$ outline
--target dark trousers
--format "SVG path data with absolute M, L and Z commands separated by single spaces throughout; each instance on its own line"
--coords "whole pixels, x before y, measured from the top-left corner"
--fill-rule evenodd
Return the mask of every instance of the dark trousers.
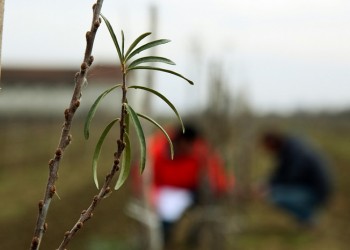
M 320 201 L 317 193 L 309 188 L 300 186 L 274 185 L 271 189 L 270 195 L 270 199 L 272 203 L 288 212 L 294 216 L 299 222 L 304 223 L 311 223 L 313 220 L 316 211 L 320 204 Z

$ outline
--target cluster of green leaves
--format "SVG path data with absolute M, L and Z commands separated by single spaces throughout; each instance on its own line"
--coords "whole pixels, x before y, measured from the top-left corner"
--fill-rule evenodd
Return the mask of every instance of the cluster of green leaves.
M 169 136 L 163 127 L 153 119 L 147 115 L 135 112 L 131 105 L 126 101 L 122 103 L 123 107 L 122 110 L 126 110 L 125 118 L 122 122 L 120 117 L 111 121 L 104 129 L 96 145 L 94 153 L 92 166 L 93 170 L 93 177 L 97 188 L 99 188 L 97 174 L 97 165 L 103 143 L 106 137 L 113 126 L 117 122 L 127 125 L 126 126 L 125 132 L 122 138 L 125 146 L 122 156 L 121 168 L 119 176 L 114 189 L 119 189 L 123 184 L 129 175 L 131 164 L 131 157 L 130 132 L 129 125 L 131 121 L 136 131 L 140 146 L 140 172 L 142 173 L 146 164 L 146 142 L 144 132 L 140 122 L 139 117 L 149 121 L 159 128 L 164 134 L 169 142 L 171 155 L 172 158 L 174 154 L 173 144 Z M 168 43 L 171 40 L 165 39 L 155 40 L 138 46 L 142 40 L 151 34 L 149 32 L 141 35 L 132 43 L 126 51 L 124 48 L 124 34 L 121 30 L 121 46 L 120 46 L 112 27 L 106 17 L 101 16 L 106 25 L 111 36 L 118 54 L 119 60 L 121 67 L 122 73 L 125 77 L 129 72 L 140 69 L 160 71 L 171 74 L 181 78 L 193 85 L 193 82 L 180 74 L 174 71 L 158 67 L 142 65 L 146 63 L 163 63 L 171 65 L 175 65 L 175 63 L 169 59 L 157 56 L 145 56 L 134 59 L 139 53 L 153 47 Z M 85 139 L 89 138 L 90 125 L 100 103 L 104 97 L 114 90 L 120 88 L 125 90 L 132 89 L 140 89 L 151 93 L 162 99 L 174 112 L 182 125 L 183 133 L 185 129 L 181 118 L 175 107 L 164 95 L 153 89 L 142 86 L 135 85 L 127 86 L 125 81 L 106 90 L 95 100 L 88 113 L 84 128 Z

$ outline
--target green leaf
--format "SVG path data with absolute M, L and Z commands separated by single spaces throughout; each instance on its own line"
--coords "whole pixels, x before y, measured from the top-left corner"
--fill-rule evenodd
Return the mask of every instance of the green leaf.
M 163 127 L 150 117 L 143 114 L 137 113 L 137 115 L 149 121 L 155 125 L 163 132 L 167 139 L 169 143 L 171 155 L 171 159 L 173 159 L 174 155 L 174 150 L 173 145 L 171 139 Z
M 166 72 L 167 73 L 172 74 L 181 78 L 185 80 L 192 85 L 193 85 L 193 82 L 180 74 L 176 72 L 169 70 L 161 68 L 149 66 L 138 66 L 134 67 L 129 67 L 127 70 L 127 72 L 134 70 L 140 69 L 151 70 Z
M 145 33 L 141 35 L 136 39 L 135 40 L 130 46 L 127 51 L 125 55 L 125 58 L 129 57 L 128 56 L 132 51 L 139 43 L 142 40 L 146 37 L 150 35 L 151 33 L 152 32 L 149 32 Z
M 103 143 L 107 135 L 112 127 L 115 123 L 121 119 L 117 118 L 109 123 L 105 128 L 100 137 L 97 144 L 96 143 L 95 151 L 94 151 L 92 164 L 93 176 L 94 181 L 97 188 L 98 190 L 99 188 L 99 187 L 97 175 L 97 165 L 101 150 Z
M 128 113 L 130 116 L 134 126 L 139 140 L 140 146 L 140 152 L 141 156 L 140 161 L 140 172 L 142 173 L 144 170 L 146 162 L 146 142 L 143 130 L 141 124 L 135 111 L 126 103 L 125 104 L 126 108 Z
M 116 182 L 115 190 L 119 189 L 123 184 L 129 175 L 130 171 L 131 163 L 131 148 L 129 135 L 130 121 L 130 115 L 127 113 L 126 112 L 125 119 L 125 123 L 126 127 L 125 129 L 124 140 L 126 144 L 125 148 L 123 152 L 122 159 L 121 171 L 118 177 L 117 184 Z
M 103 19 L 106 24 L 106 25 L 111 36 L 117 50 L 117 51 L 119 58 L 121 64 L 123 61 L 123 53 L 122 55 L 121 51 L 118 41 L 111 25 L 110 24 L 110 23 L 106 17 L 101 14 L 100 15 Z
M 185 128 L 182 120 L 181 117 L 178 112 L 174 105 L 163 95 L 157 91 L 150 88 L 149 88 L 142 86 L 133 85 L 128 87 L 128 88 L 141 89 L 152 93 L 156 95 L 162 99 L 163 101 L 167 103 L 169 107 L 173 110 L 180 122 L 182 127 L 183 132 L 185 132 Z
M 118 190 L 124 183 L 128 177 L 130 172 L 131 166 L 131 149 L 130 140 L 127 132 L 124 135 L 124 140 L 126 144 L 125 148 L 123 152 L 121 168 L 115 188 L 115 190 Z
M 172 65 L 175 65 L 175 63 L 169 59 L 163 57 L 153 56 L 146 56 L 148 57 L 143 57 L 135 60 L 131 63 L 130 64 L 128 67 L 135 67 L 135 66 L 143 63 L 156 62 L 164 63 Z
M 125 38 L 123 30 L 121 30 L 122 44 L 121 53 L 123 56 L 124 58 L 124 52 Z
M 145 44 L 139 47 L 133 51 L 125 57 L 125 62 L 126 62 L 131 58 L 137 54 L 143 51 L 152 47 L 153 47 L 167 43 L 168 43 L 171 41 L 167 39 L 159 39 Z
M 89 130 L 91 122 L 96 112 L 98 106 L 101 100 L 109 93 L 113 90 L 121 86 L 121 84 L 118 84 L 103 92 L 95 101 L 91 107 L 89 111 L 85 122 L 84 129 L 84 133 L 85 139 L 88 139 L 89 137 Z

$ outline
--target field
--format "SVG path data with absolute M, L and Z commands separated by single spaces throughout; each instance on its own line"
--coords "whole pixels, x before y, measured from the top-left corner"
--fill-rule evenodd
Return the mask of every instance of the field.
M 218 132 L 218 136 L 212 132 L 209 137 L 215 142 L 236 175 L 237 181 L 236 190 L 231 198 L 222 205 L 226 215 L 222 224 L 227 249 L 250 250 L 295 250 L 342 250 L 349 249 L 350 241 L 350 198 L 350 182 L 348 181 L 350 161 L 350 118 L 333 116 L 319 117 L 302 116 L 290 118 L 249 118 L 247 122 L 234 121 L 230 128 L 231 134 L 226 138 Z M 331 201 L 321 215 L 317 228 L 310 230 L 301 228 L 282 212 L 257 199 L 253 199 L 246 188 L 262 180 L 268 171 L 269 160 L 256 145 L 256 137 L 258 129 L 271 124 L 309 137 L 312 142 L 326 154 L 331 163 L 335 182 L 335 191 Z M 56 148 L 61 127 L 61 122 L 56 120 L 26 119 L 0 120 L 0 197 L 2 201 L 0 217 L 0 249 L 28 249 L 31 239 L 37 214 L 37 205 L 43 194 L 48 172 L 48 163 Z M 92 181 L 91 160 L 93 149 L 104 122 L 101 117 L 100 125 L 95 125 L 92 136 L 88 142 L 83 139 L 82 122 L 78 121 L 73 125 L 73 142 L 68 148 L 62 161 L 57 188 L 59 197 L 54 198 L 47 220 L 48 230 L 44 237 L 41 249 L 56 249 L 62 239 L 64 232 L 70 229 L 82 210 L 86 208 L 97 191 Z M 125 207 L 130 198 L 130 188 L 127 185 L 104 200 L 95 212 L 93 219 L 87 223 L 72 242 L 69 248 L 83 250 L 136 249 L 140 233 L 140 225 L 125 214 Z M 105 145 L 100 164 L 100 180 L 111 165 L 114 145 L 114 139 Z

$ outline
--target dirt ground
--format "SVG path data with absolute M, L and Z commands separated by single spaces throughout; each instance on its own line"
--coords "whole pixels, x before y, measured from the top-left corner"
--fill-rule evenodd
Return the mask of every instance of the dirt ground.
M 211 140 L 223 141 L 222 145 L 217 146 L 228 164 L 228 169 L 235 172 L 237 180 L 236 191 L 230 199 L 217 205 L 221 212 L 213 215 L 216 219 L 216 226 L 220 232 L 221 238 L 213 238 L 217 241 L 216 250 L 225 249 L 252 250 L 297 250 L 344 250 L 349 249 L 350 239 L 350 200 L 348 196 L 350 189 L 349 175 L 350 157 L 350 119 L 341 117 L 316 117 L 278 118 L 256 118 L 249 120 L 255 126 L 247 126 L 234 121 L 230 128 L 232 132 L 228 138 L 216 137 L 211 133 Z M 321 212 L 317 227 L 310 229 L 302 228 L 281 211 L 260 200 L 255 199 L 246 192 L 246 188 L 255 183 L 263 180 L 269 169 L 269 161 L 260 149 L 254 145 L 259 127 L 271 124 L 306 136 L 326 154 L 331 163 L 335 182 L 335 192 L 328 206 Z M 0 197 L 2 201 L 0 216 L 0 249 L 28 249 L 31 239 L 37 214 L 37 205 L 43 194 L 48 172 L 47 164 L 56 149 L 61 122 L 42 120 L 9 120 L 0 122 Z M 42 244 L 42 249 L 56 249 L 63 237 L 64 232 L 70 229 L 82 210 L 86 208 L 97 191 L 92 180 L 91 163 L 91 156 L 101 128 L 97 126 L 96 131 L 87 142 L 83 139 L 82 122 L 75 122 L 73 129 L 73 142 L 68 149 L 61 164 L 60 175 L 57 185 L 59 197 L 55 197 L 51 206 L 47 220 L 49 227 Z M 87 223 L 68 248 L 82 250 L 137 249 L 140 238 L 140 224 L 125 214 L 125 209 L 131 195 L 130 189 L 127 185 L 104 200 L 95 212 L 93 219 Z M 106 143 L 101 159 L 99 172 L 101 180 L 111 164 L 115 140 L 111 139 L 111 143 Z M 205 239 L 212 237 L 212 233 L 203 234 Z

